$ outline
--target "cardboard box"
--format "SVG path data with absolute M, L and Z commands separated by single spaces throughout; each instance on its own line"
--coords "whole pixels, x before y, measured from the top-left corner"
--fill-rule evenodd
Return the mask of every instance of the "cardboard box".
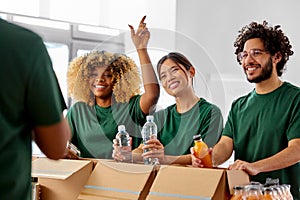
M 233 189 L 234 186 L 239 185 L 246 185 L 250 183 L 250 179 L 247 173 L 243 171 L 239 170 L 226 170 L 227 182 L 230 195 L 233 195 L 234 190 Z
M 161 166 L 153 183 L 148 196 L 146 200 L 171 200 L 178 199 L 182 200 L 186 199 L 225 200 L 229 199 L 230 195 L 230 187 L 237 184 L 244 184 L 249 183 L 249 177 L 245 172 L 241 171 L 228 171 L 224 169 L 218 169 L 196 168 L 189 167 L 169 166 Z
M 109 160 L 102 160 L 100 159 L 94 169 L 89 179 L 80 194 L 78 199 L 82 200 L 117 199 L 127 200 L 138 199 L 145 199 L 149 191 L 156 174 L 157 170 L 154 166 L 140 164 L 126 163 L 122 163 Z
M 77 198 L 84 185 L 88 179 L 92 171 L 93 165 L 93 161 L 81 160 L 72 160 L 62 159 L 57 161 L 46 158 L 40 158 L 32 160 L 32 177 L 37 177 L 37 181 L 41 188 L 41 200 L 73 200 Z

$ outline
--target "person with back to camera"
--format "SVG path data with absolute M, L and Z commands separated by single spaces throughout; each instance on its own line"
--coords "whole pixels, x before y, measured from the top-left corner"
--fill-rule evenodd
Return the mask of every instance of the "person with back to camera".
M 143 158 L 159 158 L 159 164 L 175 164 L 190 165 L 191 163 L 190 148 L 194 145 L 193 140 L 193 136 L 200 134 L 202 138 L 208 145 L 210 147 L 214 146 L 219 139 L 220 138 L 223 126 L 223 118 L 220 109 L 215 105 L 210 103 L 203 98 L 198 97 L 195 93 L 193 87 L 193 81 L 196 71 L 194 67 L 186 57 L 180 53 L 176 52 L 171 52 L 160 59 L 157 65 L 157 70 L 162 86 L 168 94 L 175 98 L 176 103 L 164 109 L 154 113 L 154 120 L 158 128 L 158 135 L 157 139 L 151 139 L 147 141 L 147 145 L 141 145 L 136 149 L 133 150 L 133 156 L 135 161 L 139 161 Z M 115 140 L 114 142 L 114 147 L 113 158 L 118 161 L 122 161 L 124 158 L 118 149 Z M 149 149 L 153 149 L 143 154 L 143 149 Z
M 0 133 L 1 137 L 0 146 L 0 163 L 1 167 L 0 190 L 0 200 L 22 199 L 31 200 L 31 194 L 32 190 L 31 181 L 32 141 L 34 138 L 36 143 L 41 150 L 48 158 L 57 160 L 65 156 L 67 143 L 70 138 L 71 134 L 68 124 L 64 118 L 62 113 L 66 106 L 55 75 L 50 58 L 41 37 L 31 31 L 19 26 L 0 19 L 0 55 L 2 64 L 0 66 L 0 106 Z
M 284 34 L 279 25 L 272 27 L 265 21 L 261 24 L 253 22 L 241 29 L 237 38 L 234 44 L 236 48 L 237 61 L 242 66 L 248 81 L 255 84 L 255 89 L 248 94 L 239 98 L 233 102 L 221 139 L 212 150 L 213 161 L 215 165 L 219 165 L 228 159 L 234 150 L 235 161 L 228 169 L 234 169 L 243 170 L 250 175 L 251 180 L 265 183 L 267 178 L 279 179 L 280 184 L 290 184 L 292 194 L 296 200 L 300 200 L 300 162 L 300 88 L 288 82 L 283 82 L 280 78 L 283 72 L 285 65 L 289 58 L 293 53 L 289 39 Z M 197 166 L 201 166 L 201 162 L 193 156 L 193 165 Z
M 132 148 L 137 147 L 141 141 L 140 131 L 142 126 L 146 120 L 146 116 L 153 111 L 159 97 L 159 88 L 156 76 L 147 51 L 147 46 L 150 36 L 150 34 L 144 22 L 145 17 L 143 17 L 139 25 L 137 32 L 131 32 L 132 40 L 135 46 L 140 60 L 141 68 L 141 73 L 145 92 L 140 95 L 140 86 L 141 80 L 136 63 L 126 55 L 101 51 L 93 51 L 83 56 L 75 58 L 70 64 L 68 71 L 68 88 L 71 97 L 77 101 L 68 111 L 67 116 L 73 135 L 72 142 L 81 152 L 81 157 L 100 158 L 111 158 L 112 152 L 112 142 L 118 131 L 118 125 L 125 125 L 126 129 L 132 136 Z

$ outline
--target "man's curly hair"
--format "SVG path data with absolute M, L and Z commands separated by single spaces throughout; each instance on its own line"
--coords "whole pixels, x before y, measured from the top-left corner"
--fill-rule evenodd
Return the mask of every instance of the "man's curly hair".
M 234 44 L 236 48 L 235 54 L 238 55 L 239 52 L 243 51 L 244 45 L 247 40 L 254 38 L 260 38 L 264 43 L 265 50 L 267 50 L 272 56 L 279 52 L 282 56 L 281 60 L 276 67 L 278 76 L 281 76 L 285 69 L 284 67 L 290 56 L 294 53 L 291 49 L 292 47 L 287 36 L 285 36 L 279 25 L 273 26 L 275 27 L 268 26 L 268 22 L 264 21 L 261 25 L 256 22 L 252 22 L 248 25 L 244 26 L 239 32 L 239 34 Z M 237 61 L 241 64 L 241 63 L 237 57 Z
M 140 93 L 141 80 L 140 75 L 138 71 L 137 66 L 134 61 L 130 58 L 123 54 L 112 53 L 104 51 L 93 51 L 82 56 L 74 58 L 70 63 L 67 74 L 68 90 L 68 96 L 77 101 L 81 101 L 86 103 L 91 106 L 95 104 L 95 96 L 89 88 L 89 79 L 91 74 L 93 70 L 99 67 L 108 67 L 112 74 L 112 80 L 114 84 L 113 89 L 113 97 L 116 102 L 129 102 L 131 97 Z

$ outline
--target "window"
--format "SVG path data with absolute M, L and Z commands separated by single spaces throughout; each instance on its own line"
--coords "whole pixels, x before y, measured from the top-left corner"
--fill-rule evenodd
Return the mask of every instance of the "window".
M 39 15 L 40 3 L 39 5 L 40 0 L 28 0 L 24 1 L 16 0 L 1 0 L 1 6 L 0 10 L 4 12 L 6 12 L 18 14 L 34 16 L 38 16 Z
M 66 103 L 67 101 L 68 103 L 67 86 L 67 68 L 69 61 L 69 49 L 67 45 L 64 44 L 45 42 L 49 54 L 52 60 L 53 66 L 55 72 L 61 89 Z

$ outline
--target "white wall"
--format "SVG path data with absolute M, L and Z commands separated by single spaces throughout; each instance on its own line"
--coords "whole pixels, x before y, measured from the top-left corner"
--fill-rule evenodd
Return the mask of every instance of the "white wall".
M 236 0 L 228 0 L 224 1 L 216 0 L 207 1 L 201 0 L 177 0 L 176 25 L 176 31 L 198 44 L 198 48 L 192 48 L 186 45 L 186 41 L 177 38 L 176 43 L 176 49 L 182 50 L 188 57 L 193 59 L 193 63 L 197 68 L 206 77 L 208 84 L 208 91 L 200 91 L 195 88 L 198 93 L 205 95 L 215 103 L 220 106 L 226 115 L 233 99 L 250 91 L 253 87 L 246 79 L 235 58 L 233 43 L 241 27 L 253 21 L 261 22 L 266 19 L 272 25 L 280 24 L 284 32 L 289 38 L 294 50 L 294 54 L 287 63 L 287 70 L 282 79 L 300 86 L 300 80 L 297 75 L 300 74 L 299 62 L 300 58 L 300 28 L 299 23 L 295 20 L 300 18 L 300 1 L 294 0 L 285 1 L 277 0 L 254 0 L 250 1 Z M 202 55 L 204 51 L 207 55 Z
M 300 49 L 300 27 L 296 20 L 300 18 L 300 1 L 294 0 L 283 1 L 279 0 L 254 0 L 250 1 L 238 0 L 212 0 L 208 1 L 200 0 L 92 0 L 79 1 L 64 0 L 62 4 L 60 0 L 28 0 L 27 6 L 15 7 L 16 2 L 19 6 L 18 0 L 3 0 L 0 10 L 6 12 L 17 13 L 61 20 L 67 20 L 113 28 L 121 29 L 125 38 L 125 51 L 138 60 L 128 32 L 128 22 L 136 27 L 143 15 L 147 15 L 146 22 L 151 32 L 151 37 L 149 45 L 152 60 L 154 65 L 160 57 L 171 51 L 179 51 L 187 56 L 197 69 L 194 87 L 197 94 L 219 105 L 226 116 L 233 99 L 250 91 L 254 87 L 246 81 L 245 76 L 237 62 L 234 53 L 233 43 L 241 27 L 253 21 L 261 22 L 265 19 L 272 25 L 281 24 L 284 31 L 289 38 L 295 53 L 288 62 L 287 70 L 282 79 L 300 86 L 300 80 L 297 76 L 300 72 L 297 61 L 299 57 L 298 49 Z M 66 10 L 61 4 L 68 6 Z M 169 103 L 168 100 L 159 104 Z M 63 39 L 60 35 L 57 39 Z

